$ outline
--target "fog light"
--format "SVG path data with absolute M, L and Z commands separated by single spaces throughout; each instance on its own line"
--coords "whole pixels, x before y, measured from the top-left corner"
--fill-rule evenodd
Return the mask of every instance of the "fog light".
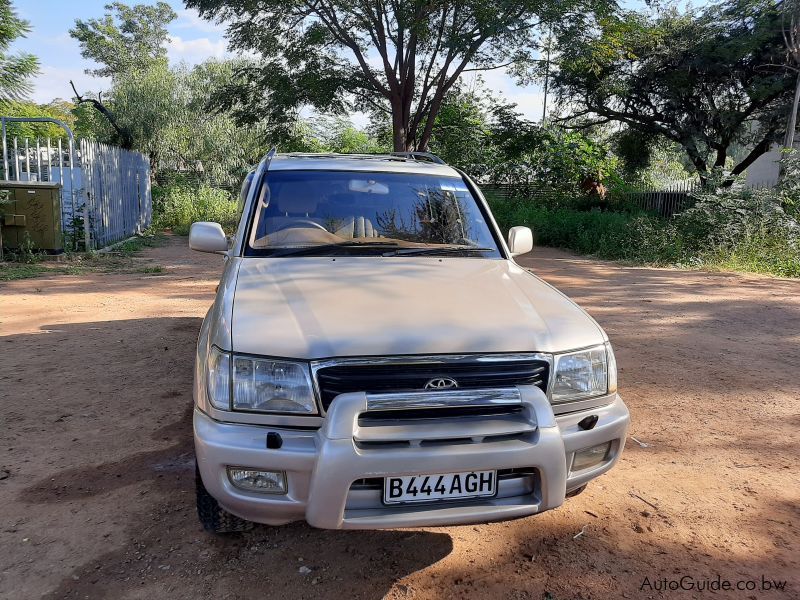
M 286 487 L 286 476 L 284 471 L 266 471 L 256 470 L 239 467 L 228 467 L 228 475 L 231 482 L 235 487 L 243 490 L 274 494 L 285 494 L 287 490 Z
M 575 453 L 572 465 L 572 471 L 576 471 L 596 466 L 605 461 L 611 449 L 611 442 L 607 442 L 602 444 L 579 450 Z

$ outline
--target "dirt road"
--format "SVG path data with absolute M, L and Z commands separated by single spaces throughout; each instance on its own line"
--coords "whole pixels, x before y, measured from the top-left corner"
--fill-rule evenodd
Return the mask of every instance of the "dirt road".
M 202 532 L 194 512 L 190 390 L 194 344 L 200 321 L 210 303 L 221 263 L 219 257 L 189 253 L 182 238 L 148 251 L 142 256 L 166 267 L 162 274 L 62 275 L 0 284 L 0 598 L 381 598 L 654 598 L 800 598 L 800 433 L 800 282 L 732 275 L 621 267 L 542 249 L 521 261 L 581 303 L 609 331 L 620 365 L 620 389 L 633 415 L 632 438 L 618 467 L 556 511 L 514 522 L 477 526 L 378 532 L 320 532 L 302 524 L 260 529 L 241 537 L 215 538 Z M 744 591 L 657 591 L 664 581 L 683 578 L 683 583 L 757 586 Z M 787 580 L 785 591 L 761 590 L 766 580 Z

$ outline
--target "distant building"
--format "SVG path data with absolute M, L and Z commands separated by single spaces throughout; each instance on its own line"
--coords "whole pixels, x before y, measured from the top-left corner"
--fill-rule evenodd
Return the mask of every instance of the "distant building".
M 778 144 L 774 144 L 769 151 L 760 156 L 750 165 L 746 171 L 746 185 L 749 187 L 770 187 L 775 186 L 778 182 L 780 174 L 780 162 L 782 155 L 783 146 Z M 800 151 L 800 140 L 794 146 L 796 150 Z

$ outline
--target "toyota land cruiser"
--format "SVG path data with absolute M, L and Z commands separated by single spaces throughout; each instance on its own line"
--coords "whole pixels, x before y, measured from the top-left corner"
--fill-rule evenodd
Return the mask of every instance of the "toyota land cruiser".
M 468 176 L 431 155 L 337 155 L 277 154 L 272 150 L 245 181 L 240 199 L 241 218 L 231 241 L 218 223 L 199 222 L 192 225 L 189 243 L 194 250 L 224 254 L 225 264 L 216 297 L 201 327 L 197 348 L 194 387 L 194 433 L 197 463 L 197 508 L 204 528 L 217 532 L 245 530 L 255 522 L 277 525 L 303 519 L 315 527 L 348 529 L 448 525 L 512 519 L 554 508 L 614 465 L 623 450 L 630 414 L 617 392 L 616 360 L 606 335 L 596 322 L 568 298 L 516 263 L 513 257 L 533 249 L 531 229 L 514 226 L 505 242 L 478 187 Z

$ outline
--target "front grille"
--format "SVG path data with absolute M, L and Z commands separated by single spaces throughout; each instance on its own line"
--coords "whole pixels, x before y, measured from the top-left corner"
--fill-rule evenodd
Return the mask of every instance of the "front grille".
M 487 360 L 484 356 L 448 362 L 446 359 L 428 362 L 399 362 L 388 364 L 343 364 L 321 367 L 315 372 L 323 406 L 326 411 L 334 398 L 339 394 L 351 392 L 384 393 L 424 390 L 426 383 L 436 378 L 451 378 L 463 389 L 512 387 L 518 385 L 534 385 L 546 392 L 549 365 L 547 361 L 537 358 Z
M 519 415 L 523 410 L 520 405 L 499 405 L 497 406 L 473 406 L 412 409 L 400 409 L 363 412 L 359 416 L 359 426 L 368 426 L 376 422 L 383 424 L 392 420 L 400 422 L 419 421 L 444 417 L 471 417 L 476 416 L 483 417 L 495 415 Z

